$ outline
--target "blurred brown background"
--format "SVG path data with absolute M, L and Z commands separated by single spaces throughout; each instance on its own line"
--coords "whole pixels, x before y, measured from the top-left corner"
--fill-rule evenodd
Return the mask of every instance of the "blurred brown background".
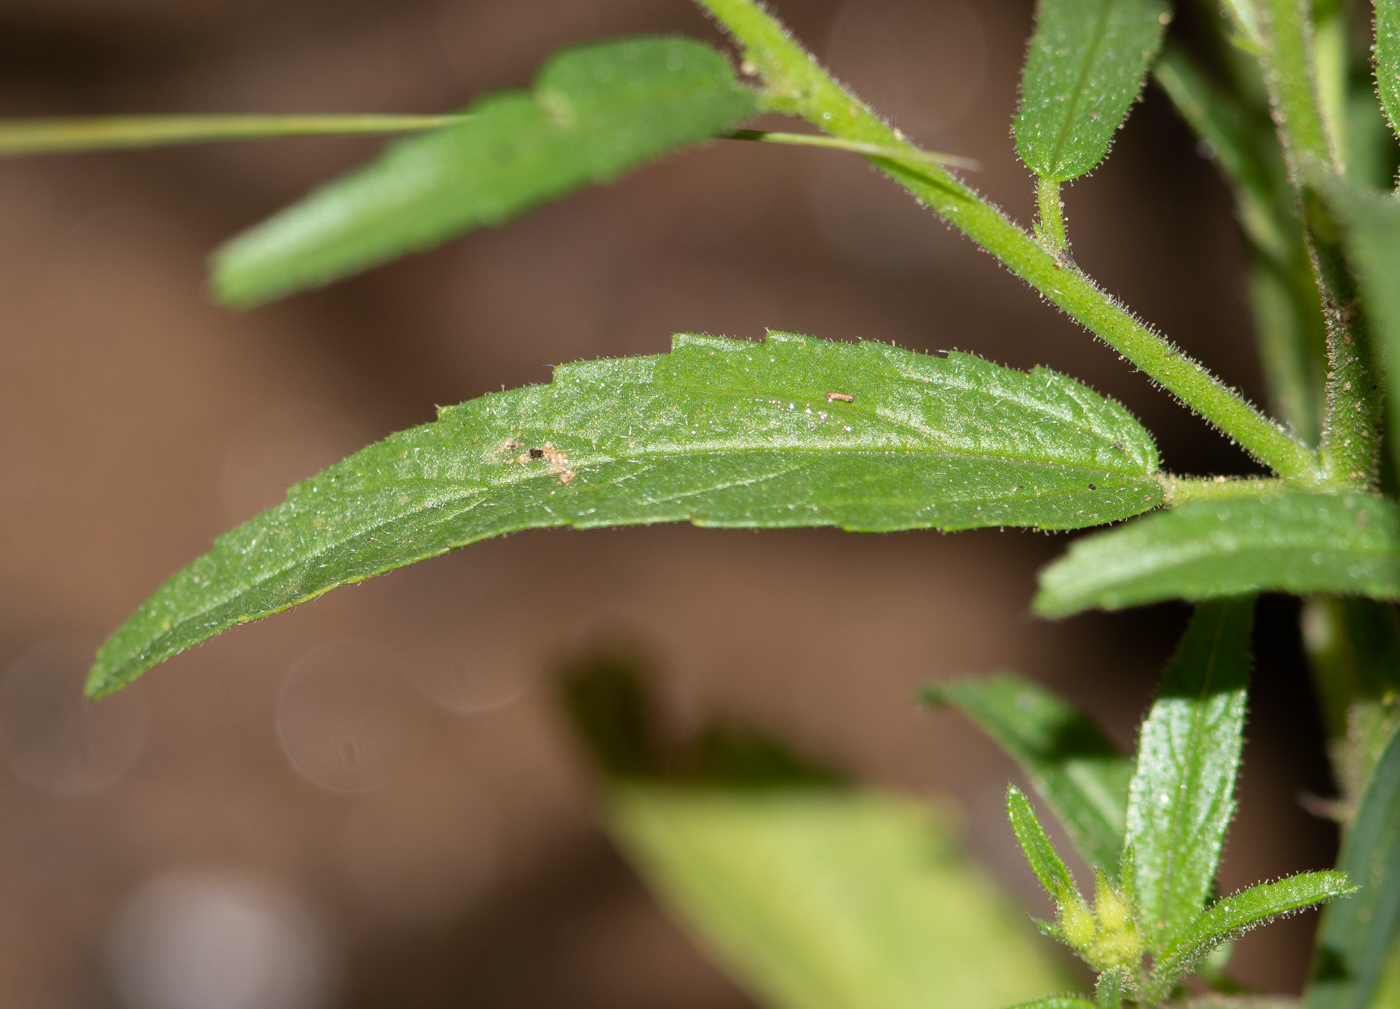
M 757 534 L 672 528 L 511 536 L 351 589 L 195 649 L 88 715 L 75 697 L 86 650 L 224 528 L 277 501 L 286 485 L 366 443 L 489 389 L 548 380 L 550 363 L 662 350 L 678 329 L 760 338 L 765 326 L 926 349 L 964 348 L 1015 366 L 1051 364 L 1122 400 L 1157 433 L 1169 468 L 1200 473 L 1244 472 L 1246 460 L 985 257 L 848 155 L 722 141 L 392 267 L 243 316 L 213 307 L 203 288 L 202 261 L 215 244 L 379 148 L 373 140 L 295 140 L 0 162 L 0 743 L 0 1002 L 9 1006 L 264 1009 L 352 1006 L 728 1007 L 748 1004 L 661 914 L 590 823 L 590 780 L 554 705 L 549 670 L 601 642 L 625 641 L 653 656 L 668 717 L 683 730 L 713 713 L 750 721 L 885 786 L 955 795 L 975 852 L 1027 911 L 1046 913 L 1001 812 L 1011 765 L 957 717 L 919 711 L 911 691 L 922 680 L 1010 666 L 1058 687 L 1101 719 L 1125 747 L 1186 615 L 1181 606 L 1049 624 L 1027 616 L 1034 573 L 1068 538 L 1009 532 L 852 536 L 826 531 Z M 484 91 L 523 83 L 554 47 L 606 35 L 674 31 L 719 38 L 684 0 L 10 0 L 0 6 L 0 113 L 441 111 Z M 1075 256 L 1111 291 L 1252 396 L 1261 396 L 1228 197 L 1161 95 L 1149 90 L 1105 166 L 1067 192 Z M 1033 189 L 1008 136 L 1031 0 L 782 0 L 778 11 L 860 92 L 928 146 L 981 160 L 976 184 L 1025 222 Z M 1287 601 L 1263 604 L 1241 812 L 1222 873 L 1226 888 L 1330 862 L 1336 836 L 1296 806 L 1299 791 L 1328 789 Z M 1240 979 L 1277 991 L 1301 985 L 1313 919 L 1307 915 L 1247 937 L 1236 956 Z M 170 971 L 211 937 L 229 953 L 193 988 Z

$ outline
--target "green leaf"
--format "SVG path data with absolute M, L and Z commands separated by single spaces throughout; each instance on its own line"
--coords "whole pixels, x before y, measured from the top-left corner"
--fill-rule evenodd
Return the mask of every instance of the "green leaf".
M 1014 126 L 1018 154 L 1038 176 L 1054 181 L 1067 181 L 1089 172 L 1104 158 L 1114 135 L 1140 91 L 1147 71 L 1160 45 L 1171 7 L 1163 0 L 1039 0 L 1036 29 L 1031 41 L 1021 84 L 1021 103 Z
M 671 150 L 722 133 L 757 112 L 757 93 L 737 81 L 726 57 L 704 44 L 683 38 L 640 38 L 590 45 L 564 51 L 545 64 L 531 93 L 513 91 L 487 96 L 464 111 L 473 118 L 459 125 L 395 144 L 377 161 L 325 186 L 222 248 L 213 262 L 213 284 L 219 298 L 230 305 L 249 306 L 340 278 L 410 252 L 430 248 L 466 231 L 503 222 L 586 185 L 608 181 Z
M 1121 1009 L 1124 997 L 1133 990 L 1133 975 L 1126 967 L 1118 966 L 1103 971 L 1097 979 L 1095 995 L 1095 1009 Z
M 1118 752 L 1091 720 L 1071 705 L 1039 685 L 1012 674 L 999 675 L 928 684 L 921 691 L 926 703 L 951 705 L 974 722 L 1022 767 L 1033 787 L 1065 827 L 1087 862 L 1116 873 L 1124 834 L 1129 780 L 1133 771 L 1133 761 Z
M 1201 604 L 1166 672 L 1150 712 L 1141 727 L 1137 770 L 1130 785 L 1126 841 L 1134 853 L 1133 890 L 1139 914 L 1138 924 L 1154 957 L 1160 955 L 1200 913 L 1211 891 L 1224 838 L 1235 807 L 1233 795 L 1240 757 L 1250 661 L 1253 597 Z
M 1008 818 L 1027 861 L 1043 887 L 1061 909 L 1084 904 L 1083 900 L 1067 867 L 1052 845 L 1028 800 L 1020 790 L 1011 784 L 1007 792 Z
M 1162 952 L 1155 965 L 1148 991 L 1148 1003 L 1167 997 L 1182 975 L 1196 967 L 1217 947 L 1270 920 L 1328 901 L 1357 893 L 1346 873 L 1338 871 L 1322 871 L 1295 875 L 1273 883 L 1260 884 L 1219 900 L 1181 931 Z
M 1337 867 L 1362 887 L 1356 898 L 1326 908 L 1318 928 L 1312 980 L 1306 994 L 1306 1009 L 1369 1009 L 1396 936 L 1397 919 L 1400 915 L 1400 731 L 1391 737 L 1366 790 L 1338 858 Z
M 879 793 L 788 790 L 735 792 L 658 787 L 617 789 L 610 804 L 610 831 L 660 898 L 708 951 L 764 1005 L 779 1009 L 991 1009 L 1065 986 L 1044 948 L 1000 894 L 957 848 L 949 817 L 923 804 Z
M 1375 45 L 1373 49 L 1376 87 L 1380 102 L 1393 131 L 1400 135 L 1400 0 L 1374 0 L 1375 24 Z
M 584 528 L 676 521 L 727 527 L 837 526 L 857 531 L 1014 525 L 1066 529 L 1110 521 L 1154 507 L 1160 498 L 1156 451 L 1148 434 L 1120 406 L 1047 369 L 1019 373 L 965 354 L 931 357 L 876 343 L 843 344 L 772 333 L 766 343 L 679 335 L 669 355 L 590 362 L 557 368 L 553 384 L 493 394 L 441 412 L 438 422 L 396 434 L 291 489 L 286 502 L 217 539 L 212 551 L 172 578 L 102 647 L 88 685 L 94 697 L 118 689 L 149 667 L 229 627 L 279 612 L 329 590 L 490 536 L 551 525 Z
M 1364 595 L 1384 599 L 1400 599 L 1400 508 L 1390 500 L 1366 494 L 1333 495 L 1284 493 L 1252 499 L 1195 502 L 1073 543 L 1067 553 L 1040 572 L 1040 588 L 1032 607 L 1042 616 L 1059 617 L 1090 608 L 1117 609 L 1177 598 L 1196 601 L 1262 591 Z
M 1007 1009 L 1097 1009 L 1094 1001 L 1079 996 L 1069 995 L 1054 995 L 1019 1004 Z

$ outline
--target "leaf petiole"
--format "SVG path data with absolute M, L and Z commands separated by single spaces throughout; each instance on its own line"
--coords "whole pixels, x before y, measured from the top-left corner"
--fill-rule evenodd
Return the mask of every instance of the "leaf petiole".
M 1037 201 L 1039 217 L 1035 229 L 1036 235 L 1047 250 L 1059 257 L 1065 257 L 1068 252 L 1068 239 L 1063 213 L 1063 203 L 1060 192 L 1061 182 L 1050 178 L 1040 177 L 1037 181 Z

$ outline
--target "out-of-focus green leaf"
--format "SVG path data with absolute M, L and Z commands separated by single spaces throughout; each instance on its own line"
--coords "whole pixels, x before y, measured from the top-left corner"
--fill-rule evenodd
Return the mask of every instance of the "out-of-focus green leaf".
M 1233 795 L 1240 759 L 1251 651 L 1253 597 L 1206 603 L 1199 606 L 1165 675 L 1149 714 L 1141 726 L 1137 768 L 1130 787 L 1125 846 L 1133 850 L 1133 891 L 1148 951 L 1159 957 L 1200 913 L 1210 895 L 1225 835 L 1235 807 Z
M 1123 841 L 1129 780 L 1133 772 L 1133 760 L 1119 753 L 1088 717 L 1045 688 L 1011 673 L 927 684 L 921 695 L 930 704 L 949 704 L 973 721 L 1022 767 L 1036 792 L 1046 801 L 1067 830 L 1085 860 L 1116 874 Z
M 1400 0 L 1374 0 L 1375 26 L 1375 43 L 1374 50 L 1376 89 L 1387 118 L 1393 130 L 1400 136 Z
M 618 788 L 610 805 L 610 830 L 653 889 L 696 939 L 765 1006 L 783 1009 L 994 1009 L 1066 986 L 1032 931 L 956 847 L 949 819 L 926 805 L 882 794 L 820 790 L 727 791 L 654 786 Z
M 1021 104 L 1015 120 L 1015 137 L 1020 158 L 1039 176 L 1052 181 L 1069 181 L 1092 170 L 1105 156 L 1114 135 L 1140 91 L 1146 73 L 1160 45 L 1165 25 L 1170 18 L 1170 6 L 1163 0 L 1039 0 L 1036 29 L 1031 41 L 1021 84 Z
M 1363 494 L 1332 495 L 1286 493 L 1253 499 L 1193 503 L 1076 541 L 1065 555 L 1042 570 L 1034 608 L 1042 616 L 1063 616 L 1089 608 L 1117 609 L 1177 598 L 1196 601 L 1262 591 L 1351 594 L 1383 599 L 1400 599 L 1400 509 L 1389 499 Z
M 532 92 L 509 91 L 485 97 L 464 111 L 472 117 L 461 124 L 395 144 L 375 162 L 333 182 L 228 244 L 214 257 L 212 282 L 219 299 L 230 305 L 248 306 L 331 281 L 410 252 L 426 249 L 472 229 L 500 223 L 586 185 L 606 181 L 678 147 L 720 134 L 756 113 L 757 93 L 738 82 L 726 57 L 707 45 L 683 38 L 640 38 L 585 46 L 562 52 L 544 65 Z
M 1395 941 L 1397 920 L 1400 916 L 1400 732 L 1394 733 L 1374 772 L 1343 845 L 1336 867 L 1362 888 L 1355 898 L 1327 907 L 1318 928 L 1312 978 L 1305 997 L 1306 1009 L 1369 1009 Z
M 683 334 L 667 355 L 584 363 L 558 368 L 552 384 L 493 394 L 441 411 L 439 421 L 391 436 L 291 489 L 286 502 L 217 539 L 213 550 L 165 583 L 101 648 L 87 688 L 94 697 L 115 690 L 166 658 L 233 625 L 269 616 L 329 590 L 484 538 L 523 529 L 562 526 L 582 528 L 678 521 L 725 527 L 835 526 L 862 531 L 1014 525 L 1066 529 L 1107 522 L 1150 509 L 1161 499 L 1152 439 L 1122 407 L 1051 371 L 1016 372 L 961 353 L 935 358 L 876 343 L 842 344 L 775 332 L 763 343 Z
M 1379 760 L 1400 720 L 1400 630 L 1394 605 L 1364 598 L 1323 596 L 1307 600 L 1302 615 L 1303 639 L 1314 673 L 1313 682 L 1328 740 L 1329 755 L 1342 797 L 1335 810 L 1343 825 L 1350 823 Z
M 1008 817 L 1027 862 L 1046 891 L 1060 908 L 1084 904 L 1067 867 L 1052 845 L 1028 800 L 1021 791 L 1013 785 L 1008 787 L 1007 796 Z
M 1176 936 L 1156 961 L 1151 979 L 1149 995 L 1163 997 L 1171 992 L 1180 977 L 1201 962 L 1213 949 L 1255 927 L 1281 916 L 1357 892 L 1345 873 L 1338 871 L 1322 871 L 1295 875 L 1273 883 L 1260 884 L 1217 901 Z
M 1018 1004 L 1007 1009 L 1097 1009 L 1094 1001 L 1079 996 L 1069 995 L 1055 995 Z

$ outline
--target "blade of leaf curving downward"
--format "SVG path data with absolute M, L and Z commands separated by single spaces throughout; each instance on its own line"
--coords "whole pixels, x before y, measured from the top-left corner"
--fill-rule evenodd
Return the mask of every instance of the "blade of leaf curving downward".
M 1064 825 L 1085 860 L 1116 875 L 1124 835 L 1128 788 L 1133 769 L 1133 760 L 1121 754 L 1086 715 L 1046 689 L 1012 673 L 927 684 L 920 693 L 927 703 L 950 705 L 972 720 L 1021 766 L 1036 791 Z
M 1318 929 L 1312 979 L 1306 992 L 1306 1009 L 1369 1009 L 1394 945 L 1400 913 L 1400 732 L 1395 732 L 1382 755 L 1343 844 L 1337 865 L 1362 887 L 1358 896 L 1325 910 Z
M 1149 952 L 1160 956 L 1200 913 L 1211 890 L 1226 831 L 1234 810 L 1234 787 L 1240 759 L 1250 661 L 1253 597 L 1201 604 L 1166 671 L 1157 697 L 1141 728 L 1137 769 L 1130 787 L 1125 847 L 1133 849 L 1134 891 L 1140 915 L 1139 921 Z
M 1065 978 L 996 889 L 959 850 L 950 817 L 936 807 L 889 795 L 853 790 L 795 789 L 725 790 L 646 786 L 617 789 L 608 802 L 610 831 L 666 906 L 763 1005 L 779 1009 L 989 1009 L 1064 986 Z
M 1331 495 L 1286 493 L 1253 499 L 1193 503 L 1075 542 L 1066 554 L 1040 572 L 1040 588 L 1032 607 L 1042 616 L 1059 617 L 1090 608 L 1116 609 L 1173 599 L 1197 601 L 1262 591 L 1359 595 L 1382 599 L 1400 599 L 1400 507 L 1388 499 L 1364 494 Z
M 1272 883 L 1260 884 L 1219 900 L 1178 934 L 1157 960 L 1152 975 L 1152 988 L 1163 997 L 1171 992 L 1181 975 L 1193 969 L 1218 946 L 1268 921 L 1356 892 L 1346 873 L 1338 871 L 1321 871 L 1295 875 Z
M 607 181 L 672 149 L 720 134 L 756 113 L 757 93 L 738 82 L 726 57 L 707 45 L 683 38 L 640 38 L 578 47 L 555 56 L 543 68 L 531 93 L 513 91 L 487 96 L 464 111 L 472 117 L 461 124 L 395 144 L 379 160 L 333 182 L 226 245 L 214 258 L 213 284 L 219 298 L 230 305 L 249 306 L 339 278 L 480 227 L 500 223 L 586 185 Z
M 1374 0 L 1374 53 L 1376 87 L 1380 102 L 1393 131 L 1400 135 L 1400 0 Z
M 1164 27 L 1170 18 L 1170 6 L 1163 0 L 1040 0 L 1035 31 L 1031 40 L 1021 84 L 1021 104 L 1013 126 L 1019 155 L 1031 170 L 1046 180 L 1066 182 L 1090 171 L 1104 158 L 1114 135 L 1141 90 L 1147 70 L 1161 43 Z
M 669 355 L 581 363 L 556 369 L 553 384 L 493 394 L 442 411 L 439 420 L 378 442 L 289 491 L 286 502 L 219 538 L 210 552 L 167 582 L 101 648 L 87 687 L 93 697 L 115 690 L 155 664 L 229 627 L 279 612 L 337 587 L 504 532 L 555 526 L 582 528 L 678 521 L 729 527 L 837 526 L 858 531 L 1015 525 L 1061 530 L 1112 521 L 1155 507 L 1160 499 L 1156 449 L 1148 433 L 1120 406 L 1047 369 L 1019 373 L 961 353 L 937 358 L 870 342 L 853 346 L 774 332 L 765 343 L 679 335 Z

